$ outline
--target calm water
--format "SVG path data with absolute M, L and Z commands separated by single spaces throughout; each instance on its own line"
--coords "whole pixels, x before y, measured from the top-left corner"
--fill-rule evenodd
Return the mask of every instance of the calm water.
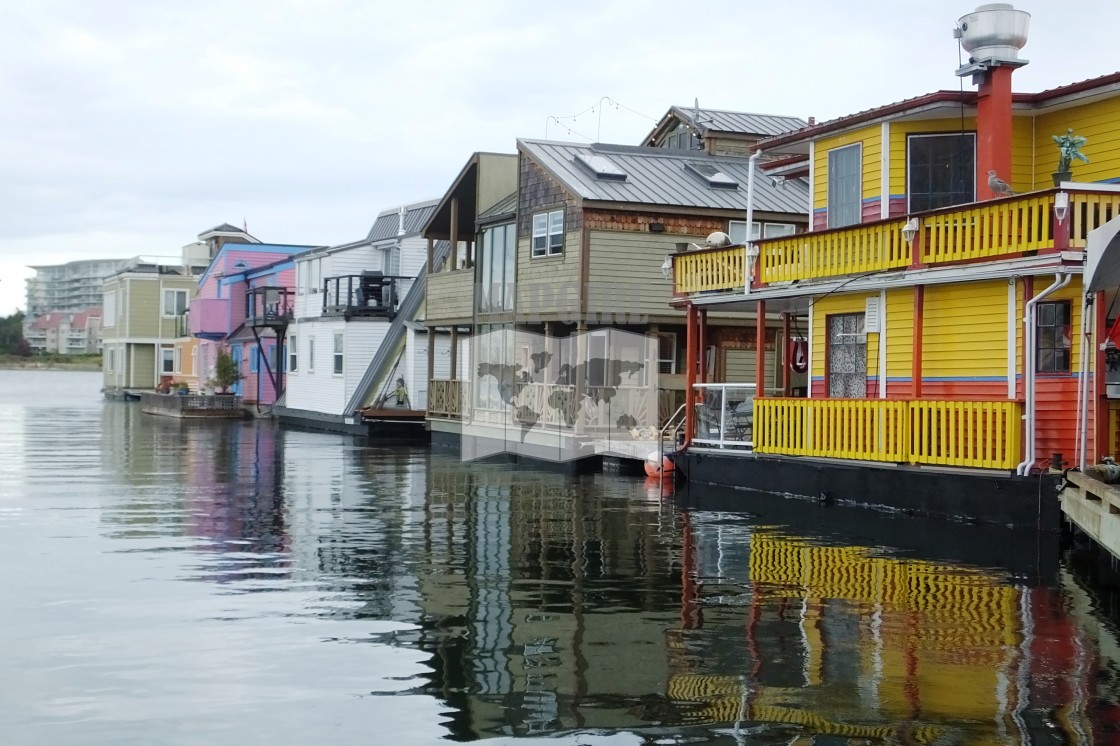
M 448 740 L 523 743 L 538 735 L 566 744 L 1012 744 L 1107 743 L 1120 737 L 1120 646 L 1104 599 L 1057 558 L 1053 545 L 988 529 L 921 522 L 811 503 L 708 494 L 671 498 L 639 478 L 601 475 L 576 479 L 522 468 L 472 464 L 423 449 L 378 447 L 340 436 L 280 429 L 269 423 L 191 423 L 143 415 L 136 404 L 102 402 L 99 374 L 0 371 L 0 744 L 425 744 Z M 718 510 L 734 503 L 751 512 Z

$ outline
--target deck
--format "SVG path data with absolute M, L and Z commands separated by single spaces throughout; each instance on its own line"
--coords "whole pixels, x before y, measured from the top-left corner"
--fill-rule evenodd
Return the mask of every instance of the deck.
M 1059 494 L 1063 514 L 1095 542 L 1114 556 L 1120 558 L 1120 487 L 1100 481 L 1086 474 L 1072 471 L 1067 474 L 1069 483 Z
M 139 397 L 143 413 L 180 418 L 201 419 L 241 419 L 246 417 L 242 397 L 227 395 L 188 395 L 166 394 L 154 392 L 142 392 Z

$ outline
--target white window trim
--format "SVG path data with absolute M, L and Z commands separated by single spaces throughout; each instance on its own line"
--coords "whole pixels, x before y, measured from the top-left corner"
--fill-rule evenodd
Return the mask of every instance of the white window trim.
M 163 288 L 161 302 L 162 307 L 161 311 L 164 318 L 176 318 L 179 314 L 177 311 L 177 302 L 169 311 L 167 301 L 168 293 L 173 293 L 176 297 L 181 293 L 184 297 L 184 305 L 183 303 L 184 312 L 189 306 L 189 295 L 187 289 L 175 288 Z
M 564 254 L 564 233 L 566 216 L 564 208 L 540 212 L 532 214 L 532 226 L 530 244 L 530 252 L 531 258 L 543 258 L 553 256 L 559 256 Z M 537 237 L 545 237 L 544 252 L 538 253 L 535 245 Z M 559 231 L 553 232 L 553 220 L 556 215 L 560 216 Z M 560 236 L 558 246 L 553 248 L 553 236 Z M 538 230 L 538 218 L 543 225 L 543 231 Z
M 335 332 L 333 336 L 332 369 L 332 375 L 337 376 L 342 376 L 345 372 L 345 362 L 344 355 L 345 345 L 344 334 L 341 332 Z
M 294 373 L 298 373 L 298 335 L 291 335 L 286 345 L 288 356 L 286 363 L 286 369 L 289 374 Z
M 314 362 L 315 342 L 315 338 L 313 335 L 309 337 L 309 347 L 308 358 L 307 373 L 314 373 Z
M 863 172 L 862 149 L 862 141 L 830 149 L 826 152 L 826 190 L 827 200 L 826 225 L 827 229 L 859 225 L 862 221 L 863 192 L 862 187 Z M 852 223 L 847 223 L 843 226 L 833 225 L 832 218 L 834 213 L 832 209 L 832 179 L 831 158 L 832 154 L 851 148 L 859 149 L 857 160 L 858 168 L 856 181 L 857 185 L 857 219 Z
M 670 371 L 665 375 L 674 375 L 677 373 L 678 361 L 677 347 L 678 339 L 677 333 L 672 331 L 658 331 L 658 342 L 657 359 L 659 370 L 661 364 L 667 362 L 670 364 Z M 662 358 L 660 347 L 662 337 L 671 338 L 672 358 Z
M 756 241 L 762 239 L 796 235 L 798 224 L 794 223 L 763 221 L 752 221 L 751 241 Z M 732 233 L 733 228 L 737 227 L 745 232 L 746 220 L 730 220 L 728 223 L 728 234 L 734 240 Z M 780 228 L 785 232 L 766 235 L 771 227 Z

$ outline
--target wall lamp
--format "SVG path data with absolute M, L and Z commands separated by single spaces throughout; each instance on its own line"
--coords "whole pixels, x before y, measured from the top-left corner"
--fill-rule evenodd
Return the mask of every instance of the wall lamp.
M 664 279 L 668 280 L 671 279 L 673 272 L 673 264 L 671 256 L 667 254 L 660 268 Z
M 910 218 L 901 229 L 902 236 L 908 245 L 912 244 L 919 230 L 919 222 L 917 218 Z
M 1053 212 L 1056 220 L 1059 224 L 1063 223 L 1068 214 L 1069 208 L 1069 194 L 1063 191 L 1056 193 L 1053 208 Z

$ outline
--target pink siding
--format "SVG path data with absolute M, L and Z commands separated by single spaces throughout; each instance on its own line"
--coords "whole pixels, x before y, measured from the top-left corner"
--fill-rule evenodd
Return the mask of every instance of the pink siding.
M 228 335 L 232 330 L 230 302 L 228 298 L 212 298 L 196 297 L 191 301 L 189 311 L 189 327 L 191 335 L 212 334 Z

